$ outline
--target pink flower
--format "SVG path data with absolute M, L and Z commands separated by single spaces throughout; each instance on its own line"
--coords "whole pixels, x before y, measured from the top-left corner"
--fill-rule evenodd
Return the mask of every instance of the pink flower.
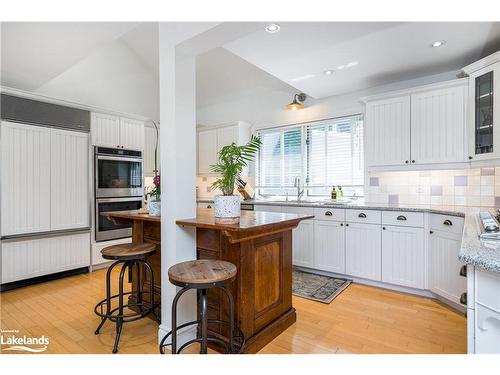
M 153 183 L 157 186 L 161 185 L 160 184 L 160 175 L 156 175 L 153 180 Z

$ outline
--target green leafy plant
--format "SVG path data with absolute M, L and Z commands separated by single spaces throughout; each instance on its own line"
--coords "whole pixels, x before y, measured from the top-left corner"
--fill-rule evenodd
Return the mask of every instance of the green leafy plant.
M 211 190 L 218 188 L 222 191 L 223 195 L 228 196 L 233 195 L 236 179 L 239 178 L 242 171 L 254 157 L 259 150 L 262 143 L 259 137 L 252 135 L 251 139 L 246 145 L 238 146 L 233 142 L 232 144 L 224 146 L 219 152 L 219 159 L 216 165 L 211 165 L 211 169 L 213 172 L 222 175 L 211 186 Z

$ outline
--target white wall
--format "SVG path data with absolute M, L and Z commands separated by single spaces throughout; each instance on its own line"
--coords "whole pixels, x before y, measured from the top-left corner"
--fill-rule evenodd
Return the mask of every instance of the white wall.
M 126 44 L 122 40 L 117 40 L 104 46 L 96 52 L 40 87 L 34 93 L 114 111 L 129 113 L 159 120 L 159 89 L 158 80 L 154 78 L 150 71 Z
M 457 70 L 440 74 L 386 85 L 352 93 L 316 100 L 309 97 L 305 103 L 305 108 L 299 111 L 288 111 L 285 106 L 293 99 L 289 91 L 270 91 L 265 94 L 247 97 L 242 99 L 204 107 L 197 108 L 197 121 L 198 125 L 210 126 L 239 120 L 246 121 L 252 124 L 254 129 L 274 126 L 342 116 L 360 113 L 364 113 L 364 106 L 359 97 L 390 91 L 412 87 L 456 78 Z

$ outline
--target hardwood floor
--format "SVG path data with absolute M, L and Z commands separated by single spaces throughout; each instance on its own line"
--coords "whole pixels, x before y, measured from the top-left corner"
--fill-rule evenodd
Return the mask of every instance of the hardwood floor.
M 294 297 L 293 304 L 297 310 L 297 322 L 265 347 L 260 353 L 288 354 L 293 353 L 466 353 L 466 319 L 460 314 L 433 300 L 356 284 L 352 284 L 329 305 Z M 0 317 L 2 330 L 15 329 L 20 331 L 16 334 L 36 337 L 44 335 L 51 339 L 46 353 L 111 353 L 114 339 L 114 324 L 106 323 L 98 336 L 93 333 L 100 320 L 93 312 L 95 304 L 105 296 L 105 270 L 76 276 L 0 293 Z M 124 325 L 118 352 L 122 354 L 139 353 L 158 353 L 157 342 L 158 327 L 150 318 Z

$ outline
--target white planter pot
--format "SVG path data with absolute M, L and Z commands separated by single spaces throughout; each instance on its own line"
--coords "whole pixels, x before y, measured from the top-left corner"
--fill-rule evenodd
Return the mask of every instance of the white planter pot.
M 238 223 L 241 215 L 240 201 L 240 197 L 237 195 L 226 196 L 222 195 L 216 195 L 214 201 L 214 215 L 217 222 L 227 224 Z
M 148 200 L 148 205 L 149 215 L 152 216 L 161 216 L 161 200 L 156 200 L 156 198 L 150 196 Z

